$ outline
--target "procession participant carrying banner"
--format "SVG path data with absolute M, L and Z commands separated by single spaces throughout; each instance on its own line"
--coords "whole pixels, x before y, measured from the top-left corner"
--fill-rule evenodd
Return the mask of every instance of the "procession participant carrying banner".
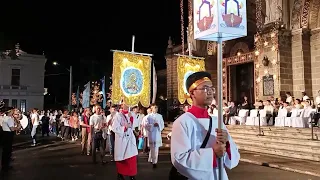
M 218 103 L 218 130 L 220 131 L 223 126 L 223 92 L 223 65 L 222 58 L 223 54 L 222 49 L 222 41 L 226 41 L 242 37 L 247 36 L 247 19 L 246 0 L 193 0 L 193 23 L 194 39 L 198 40 L 217 41 L 217 87 L 218 97 L 217 95 Z M 223 159 L 219 157 L 219 170 L 218 179 L 220 180 L 229 179 L 225 175 Z
M 197 58 L 195 57 L 193 58 L 185 56 L 179 56 L 177 60 L 177 72 L 178 88 L 178 99 L 180 103 L 180 104 L 184 104 L 187 101 L 191 106 L 192 102 L 191 98 L 189 98 L 189 94 L 187 89 L 186 88 L 186 81 L 189 76 L 195 72 L 201 71 L 205 71 L 205 63 L 203 58 Z
M 150 105 L 151 99 L 151 86 L 150 88 L 151 80 L 151 63 L 152 65 L 151 57 L 143 55 L 130 53 L 131 52 L 122 52 L 116 51 L 113 55 L 113 73 L 112 77 L 113 87 L 112 97 L 111 95 L 112 102 L 118 102 L 124 100 L 129 107 L 135 106 L 140 102 L 142 106 L 147 107 Z

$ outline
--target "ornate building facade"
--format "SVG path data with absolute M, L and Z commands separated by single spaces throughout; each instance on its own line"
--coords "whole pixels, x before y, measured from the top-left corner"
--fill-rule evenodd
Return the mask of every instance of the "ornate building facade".
M 279 98 L 285 96 L 285 92 L 290 92 L 295 98 L 302 98 L 301 92 L 305 91 L 309 97 L 315 97 L 320 89 L 320 0 L 247 0 L 248 35 L 242 38 L 225 42 L 223 50 L 224 63 L 223 84 L 223 94 L 226 99 L 238 101 L 245 95 L 249 97 L 250 101 L 264 100 L 272 96 Z M 166 58 L 167 62 L 167 96 L 169 104 L 175 101 L 177 94 L 177 85 L 175 80 L 176 76 L 175 66 L 177 57 L 174 54 L 183 52 L 181 46 L 174 47 L 169 41 Z M 216 46 L 214 42 L 196 41 L 192 41 L 193 55 L 203 57 L 205 57 L 206 66 L 206 70 L 212 73 L 214 84 L 216 87 Z

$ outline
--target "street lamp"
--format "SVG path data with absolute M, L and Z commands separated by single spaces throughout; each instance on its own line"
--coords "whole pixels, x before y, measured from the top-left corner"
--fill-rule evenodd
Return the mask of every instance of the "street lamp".
M 66 70 L 69 71 L 69 97 L 68 110 L 71 111 L 72 103 L 72 67 L 71 64 L 69 70 L 67 67 Z M 53 62 L 53 65 L 56 66 L 61 65 L 57 63 L 59 62 Z

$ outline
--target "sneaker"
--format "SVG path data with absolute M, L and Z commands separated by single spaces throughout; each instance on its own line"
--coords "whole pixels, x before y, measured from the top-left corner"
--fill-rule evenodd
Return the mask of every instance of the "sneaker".
M 30 145 L 33 147 L 35 147 L 37 145 L 34 143 Z

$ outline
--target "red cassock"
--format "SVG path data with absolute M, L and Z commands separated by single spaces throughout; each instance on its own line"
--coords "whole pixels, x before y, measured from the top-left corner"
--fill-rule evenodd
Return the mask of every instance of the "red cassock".
M 118 173 L 125 176 L 135 176 L 137 173 L 137 156 L 134 156 L 127 159 L 120 161 L 116 161 L 116 165 Z M 131 124 L 133 124 L 133 117 L 130 117 Z M 129 112 L 123 111 L 122 112 L 122 113 L 126 114 Z M 126 128 L 125 131 L 127 130 Z

